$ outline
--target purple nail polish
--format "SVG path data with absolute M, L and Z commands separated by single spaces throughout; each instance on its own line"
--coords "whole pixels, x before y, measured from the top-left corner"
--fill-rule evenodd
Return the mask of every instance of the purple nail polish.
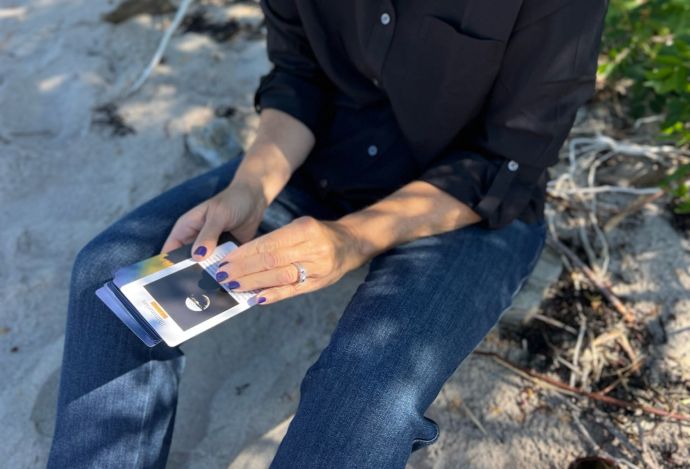
M 200 246 L 194 251 L 194 255 L 200 256 L 204 256 L 206 254 L 207 250 L 208 249 L 204 246 Z
M 240 286 L 239 282 L 235 281 L 232 281 L 228 283 L 227 286 L 229 289 L 235 289 L 239 287 Z
M 259 304 L 266 302 L 268 300 L 264 297 L 259 297 L 259 299 L 257 301 L 258 305 Z
M 218 266 L 218 268 L 224 267 L 223 266 L 228 264 L 228 261 L 225 261 L 221 262 Z
M 222 282 L 222 281 L 227 279 L 228 278 L 228 274 L 226 272 L 220 271 L 216 273 L 216 279 L 218 282 Z

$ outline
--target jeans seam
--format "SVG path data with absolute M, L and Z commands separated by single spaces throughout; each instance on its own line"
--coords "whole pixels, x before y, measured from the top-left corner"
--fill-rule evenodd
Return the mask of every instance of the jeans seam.
M 540 246 L 537 250 L 537 252 L 532 260 L 528 265 L 528 269 L 526 274 L 522 278 L 518 284 L 517 288 L 512 292 L 509 304 L 503 309 L 499 315 L 499 318 L 510 309 L 513 305 L 514 300 L 521 291 L 530 278 L 538 262 L 542 255 L 545 244 L 546 235 L 544 235 Z M 476 349 L 480 344 L 477 344 Z
M 142 442 L 145 431 L 145 427 L 146 419 L 150 402 L 151 392 L 152 386 L 148 385 L 150 386 L 146 386 L 146 399 L 143 414 L 141 419 L 141 423 L 139 431 L 139 436 L 138 449 L 135 454 L 134 464 L 133 467 L 138 467 L 139 460 L 141 456 L 143 448 Z M 146 370 L 149 376 L 147 381 L 150 382 L 152 362 L 152 352 L 150 348 L 148 352 L 149 356 L 149 359 L 146 363 Z
M 430 439 L 418 438 L 413 438 L 413 447 L 415 443 L 423 443 L 422 447 L 423 446 L 426 446 L 432 444 L 437 441 L 440 435 L 440 429 L 438 423 L 427 417 L 423 418 L 431 422 L 434 426 L 436 431 L 434 437 Z

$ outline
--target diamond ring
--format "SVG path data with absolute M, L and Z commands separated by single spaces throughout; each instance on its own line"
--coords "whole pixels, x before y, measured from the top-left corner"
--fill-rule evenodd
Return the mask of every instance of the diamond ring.
M 292 264 L 297 268 L 299 276 L 297 283 L 303 283 L 307 278 L 307 274 L 306 270 L 303 266 L 303 265 L 298 262 L 293 262 Z

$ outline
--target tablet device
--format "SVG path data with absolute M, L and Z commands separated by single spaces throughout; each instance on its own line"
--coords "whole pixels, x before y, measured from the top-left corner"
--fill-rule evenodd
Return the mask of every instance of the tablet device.
M 215 280 L 218 265 L 229 252 L 238 247 L 235 239 L 220 244 L 206 260 L 198 262 L 188 256 L 191 246 L 185 246 L 170 253 L 158 255 L 115 271 L 113 280 L 107 283 L 95 293 L 120 320 L 148 346 L 153 346 L 163 341 L 169 346 L 175 346 L 215 326 L 253 306 L 256 292 L 234 292 Z

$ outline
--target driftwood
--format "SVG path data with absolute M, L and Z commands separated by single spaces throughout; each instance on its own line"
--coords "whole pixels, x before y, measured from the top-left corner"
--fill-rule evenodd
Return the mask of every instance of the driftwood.
M 159 63 L 168 44 L 172 36 L 172 35 L 179 26 L 193 0 L 182 0 L 172 22 L 166 30 L 161 40 L 157 49 L 146 68 L 144 69 L 139 77 L 126 92 L 124 96 L 125 97 L 129 96 L 138 91 L 147 79 L 154 69 Z

